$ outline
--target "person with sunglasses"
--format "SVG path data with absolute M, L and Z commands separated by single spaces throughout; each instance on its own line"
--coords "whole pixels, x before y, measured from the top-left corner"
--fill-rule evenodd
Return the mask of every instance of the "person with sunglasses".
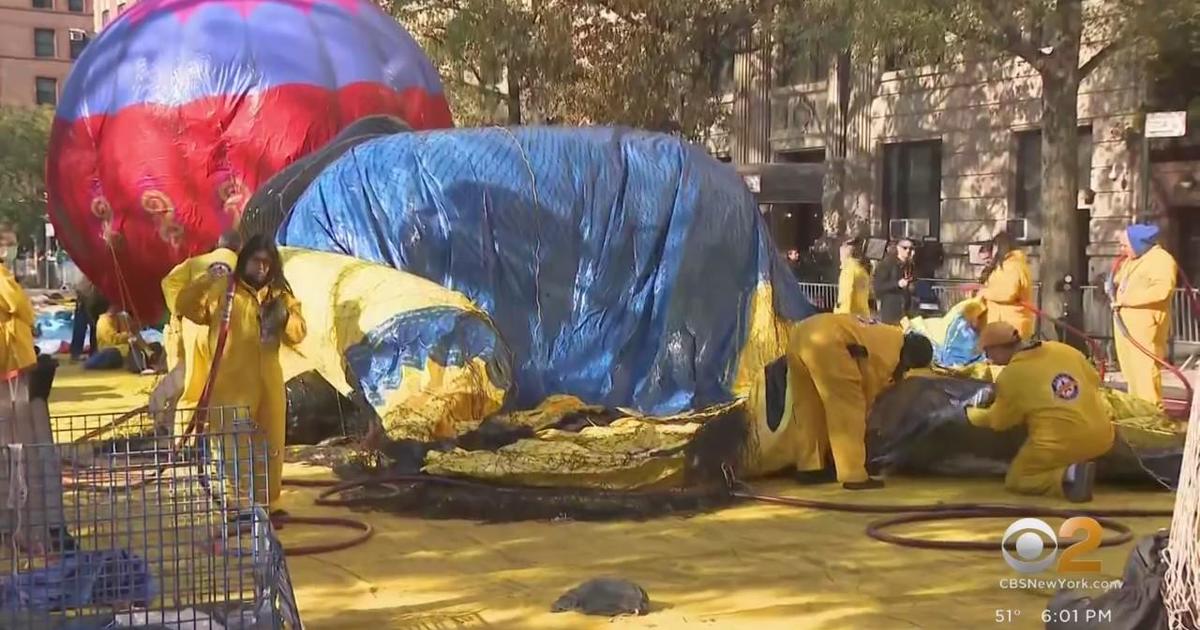
M 884 323 L 898 326 L 904 318 L 908 316 L 912 309 L 916 282 L 914 264 L 914 243 L 909 239 L 901 239 L 878 266 L 873 277 L 874 292 L 878 303 L 878 319 Z

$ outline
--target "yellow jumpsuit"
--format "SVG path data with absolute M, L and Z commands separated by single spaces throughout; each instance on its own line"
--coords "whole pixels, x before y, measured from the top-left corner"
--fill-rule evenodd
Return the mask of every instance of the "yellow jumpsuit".
M 285 430 L 286 393 L 279 353 L 279 342 L 265 343 L 260 340 L 259 317 L 261 306 L 271 298 L 282 299 L 289 316 L 280 341 L 289 345 L 299 344 L 307 333 L 299 302 L 290 294 L 268 287 L 256 290 L 239 281 L 235 290 L 226 343 L 207 406 L 209 426 L 212 432 L 229 434 L 231 421 L 247 412 L 257 427 L 256 448 L 265 440 L 267 451 L 267 503 L 274 504 L 280 496 Z M 215 351 L 224 305 L 228 278 L 214 280 L 206 274 L 179 292 L 175 303 L 180 315 L 197 324 L 208 327 L 208 347 Z M 256 453 L 254 490 L 257 494 L 262 487 L 261 457 Z M 221 445 L 227 463 L 233 454 L 233 444 L 222 440 Z M 249 444 L 239 444 L 239 460 L 244 465 Z M 239 472 L 238 482 L 247 490 L 249 483 L 244 470 Z M 212 366 L 207 364 L 197 368 L 207 374 Z M 233 493 L 240 498 L 246 495 L 245 490 Z
M 1154 246 L 1144 254 L 1123 264 L 1115 275 L 1116 292 L 1114 304 L 1120 308 L 1118 313 L 1130 336 L 1147 349 L 1162 357 L 1166 357 L 1170 323 L 1170 305 L 1176 285 L 1177 267 L 1174 258 L 1160 246 Z M 1162 380 L 1159 366 L 1131 343 L 1122 330 L 1114 314 L 1114 336 L 1118 361 L 1130 394 L 1156 404 L 1162 403 Z
M 997 377 L 995 402 L 987 409 L 968 408 L 968 418 L 973 425 L 1003 432 L 1024 422 L 1027 427 L 1028 437 L 1009 467 L 1005 482 L 1006 488 L 1014 493 L 1063 497 L 1062 476 L 1069 465 L 1088 461 L 1107 453 L 1114 443 L 1114 428 L 1102 400 L 1099 375 L 1083 354 L 1068 345 L 1057 342 L 1043 342 L 1033 347 L 1019 351 Z
M 1036 325 L 1036 314 L 1023 306 L 1023 302 L 1033 304 L 1032 276 L 1026 255 L 1022 251 L 1014 250 L 1009 252 L 988 278 L 979 296 L 985 300 L 987 312 L 986 324 L 998 321 L 1007 322 L 1017 329 L 1023 340 L 1028 340 L 1033 336 Z
M 865 436 L 867 416 L 876 397 L 888 385 L 899 362 L 904 333 L 899 328 L 850 314 L 818 314 L 799 322 L 789 339 L 788 364 L 793 413 L 796 466 L 798 471 L 821 470 L 824 466 L 826 453 L 832 451 L 839 483 L 867 481 Z M 866 348 L 867 358 L 854 358 L 849 348 L 852 344 Z
M 211 363 L 211 350 L 207 344 L 208 328 L 186 320 L 179 313 L 176 302 L 181 291 L 190 284 L 203 278 L 212 264 L 221 262 L 233 269 L 236 265 L 237 253 L 229 249 L 219 248 L 209 253 L 187 259 L 171 270 L 161 283 L 164 299 L 170 316 L 165 335 L 168 371 L 174 371 L 181 361 L 185 365 L 184 387 L 178 404 L 180 408 L 194 408 L 198 402 L 208 374 L 206 369 L 198 369 Z
M 850 259 L 843 262 L 839 277 L 837 305 L 834 312 L 838 313 L 859 315 L 865 317 L 870 317 L 870 300 L 871 278 L 869 273 L 858 260 Z
M 35 323 L 35 316 L 30 300 L 12 274 L 6 268 L 0 267 L 0 376 L 5 382 L 20 375 L 36 363 L 36 354 L 34 349 L 33 330 Z
M 130 351 L 129 343 L 130 339 L 129 327 L 117 316 L 111 313 L 103 313 L 96 322 L 96 332 L 97 350 L 104 350 L 110 348 L 116 348 L 123 358 L 127 358 Z

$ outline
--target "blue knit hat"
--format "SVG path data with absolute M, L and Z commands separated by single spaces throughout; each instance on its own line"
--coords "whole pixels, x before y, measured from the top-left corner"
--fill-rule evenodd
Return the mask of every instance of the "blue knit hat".
M 1157 238 L 1159 234 L 1159 229 L 1157 226 L 1148 224 L 1133 224 L 1128 227 L 1126 231 L 1131 248 L 1133 250 L 1135 257 L 1139 257 L 1151 249 L 1156 243 Z

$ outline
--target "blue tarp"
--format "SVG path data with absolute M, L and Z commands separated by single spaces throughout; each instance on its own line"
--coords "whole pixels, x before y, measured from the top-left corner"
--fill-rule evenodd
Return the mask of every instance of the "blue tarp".
M 754 200 L 733 169 L 675 137 L 622 129 L 525 128 L 521 129 L 468 129 L 396 134 L 358 145 L 320 172 L 277 231 L 280 244 L 347 254 L 410 272 L 464 293 L 490 314 L 513 353 L 515 389 L 508 403 L 529 408 L 553 393 L 573 394 L 593 404 L 632 406 L 649 413 L 670 413 L 728 400 L 737 359 L 745 338 L 750 301 L 760 282 L 773 283 L 776 312 L 784 319 L 797 320 L 813 312 L 770 240 Z
M 936 347 L 934 361 L 944 366 L 964 366 L 982 362 L 987 359 L 978 348 L 978 333 L 961 313 L 956 313 L 947 327 L 944 341 L 942 345 Z

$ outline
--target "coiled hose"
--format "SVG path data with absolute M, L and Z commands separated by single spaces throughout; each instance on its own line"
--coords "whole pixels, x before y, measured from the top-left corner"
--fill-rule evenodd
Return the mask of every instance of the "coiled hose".
M 760 493 L 729 476 L 729 483 L 725 490 L 734 499 L 798 508 L 865 514 L 889 514 L 894 516 L 873 521 L 866 526 L 865 535 L 882 542 L 914 548 L 965 551 L 994 551 L 998 545 L 994 542 L 939 540 L 924 540 L 892 534 L 884 530 L 898 525 L 933 521 L 989 518 L 1050 517 L 1067 518 L 1081 516 L 1094 518 L 1102 527 L 1117 534 L 1102 540 L 1100 546 L 1104 547 L 1121 545 L 1133 539 L 1132 528 L 1111 519 L 1115 517 L 1139 518 L 1172 516 L 1172 510 L 1134 508 L 1090 510 L 1061 509 L 1005 504 L 977 503 L 899 504 L 863 504 L 785 497 Z M 287 480 L 288 485 L 323 489 L 314 503 L 321 506 L 352 507 L 362 500 L 336 498 L 336 495 L 355 489 L 378 488 L 385 490 L 385 494 L 373 496 L 370 500 L 375 501 L 401 492 L 400 485 L 432 484 L 480 490 L 484 492 L 521 493 L 523 488 L 497 486 L 481 482 L 433 475 L 396 474 L 341 482 L 305 480 Z M 712 492 L 713 488 L 692 488 L 697 492 Z

